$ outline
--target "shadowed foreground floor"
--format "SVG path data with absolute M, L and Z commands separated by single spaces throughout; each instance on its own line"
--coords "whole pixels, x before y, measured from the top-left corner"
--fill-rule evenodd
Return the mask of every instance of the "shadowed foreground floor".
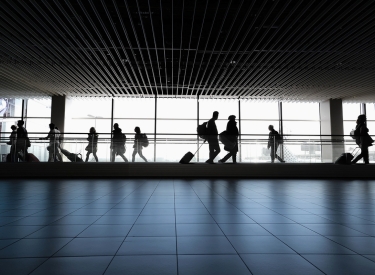
M 375 180 L 223 180 L 138 179 L 78 180 L 4 180 L 0 181 L 0 274 L 90 274 L 148 274 L 214 275 L 229 274 L 278 274 L 375 274 Z

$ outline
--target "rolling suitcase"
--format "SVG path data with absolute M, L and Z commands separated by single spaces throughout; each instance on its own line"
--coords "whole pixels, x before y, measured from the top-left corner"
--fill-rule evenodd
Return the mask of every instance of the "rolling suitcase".
M 205 142 L 205 140 L 202 144 L 194 154 L 190 152 L 190 151 L 185 154 L 179 162 L 179 163 L 183 164 L 187 164 L 192 160 L 195 155 L 199 150 Z
M 356 154 L 353 155 L 354 151 L 360 148 L 358 147 L 356 147 L 353 151 L 352 153 L 343 153 L 335 162 L 335 164 L 351 164 L 351 162 Z
M 40 162 L 38 158 L 33 154 L 32 153 L 28 153 L 27 158 L 27 162 Z

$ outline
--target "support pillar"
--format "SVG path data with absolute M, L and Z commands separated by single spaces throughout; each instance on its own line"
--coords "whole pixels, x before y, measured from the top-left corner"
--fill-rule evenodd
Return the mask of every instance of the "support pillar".
M 341 154 L 345 152 L 344 139 L 343 120 L 343 116 L 342 99 L 331 99 L 320 103 L 321 135 L 333 135 L 331 136 L 322 136 L 321 139 L 322 140 L 321 153 L 322 162 L 334 162 Z
M 51 123 L 54 123 L 59 129 L 62 134 L 65 130 L 65 116 L 66 100 L 66 96 L 52 96 L 51 111 Z

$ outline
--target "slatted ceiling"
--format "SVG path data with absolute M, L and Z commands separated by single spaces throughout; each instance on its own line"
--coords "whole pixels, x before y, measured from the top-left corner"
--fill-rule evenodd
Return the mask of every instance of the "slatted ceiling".
M 212 0 L 63 0 L 23 1 L 7 0 L 0 3 L 0 96 L 29 98 L 62 95 L 77 97 L 131 98 L 140 97 L 153 98 L 156 94 L 160 97 L 204 98 L 226 98 L 251 100 L 320 102 L 330 98 L 340 98 L 348 102 L 375 102 L 375 16 L 375 1 L 369 0 L 284 1 Z

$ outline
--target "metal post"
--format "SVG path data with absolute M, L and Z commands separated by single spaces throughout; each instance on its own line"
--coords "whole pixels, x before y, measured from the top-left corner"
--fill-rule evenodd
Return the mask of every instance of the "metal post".
M 22 105 L 21 116 L 21 120 L 24 120 L 24 105 L 25 101 L 26 100 L 22 99 Z M 25 125 L 24 127 L 26 127 Z
M 239 161 L 242 162 L 242 150 L 241 133 L 241 102 L 239 97 L 238 102 L 238 113 L 239 111 L 238 115 L 239 135 L 238 139 L 239 143 L 238 145 L 239 149 L 238 147 L 239 153 Z
M 283 131 L 283 123 L 282 106 L 282 102 L 279 102 L 278 106 L 279 112 L 279 133 L 283 138 L 284 140 Z M 284 152 L 282 143 L 280 147 L 279 145 L 280 151 L 280 156 L 284 161 Z M 276 152 L 275 153 L 276 155 Z
M 112 98 L 111 111 L 111 127 L 110 134 L 111 132 L 110 138 L 111 136 L 110 145 L 111 145 L 110 148 L 110 162 L 115 161 L 113 160 L 112 159 L 112 153 L 111 151 L 113 146 L 112 142 L 113 138 L 112 130 L 114 122 L 114 98 Z
M 199 125 L 199 93 L 197 96 L 197 128 Z M 197 162 L 199 162 L 199 149 L 198 151 L 199 147 L 199 137 L 197 134 Z
M 157 126 L 157 95 L 155 92 L 155 106 L 154 123 L 154 162 L 156 162 L 156 142 Z

